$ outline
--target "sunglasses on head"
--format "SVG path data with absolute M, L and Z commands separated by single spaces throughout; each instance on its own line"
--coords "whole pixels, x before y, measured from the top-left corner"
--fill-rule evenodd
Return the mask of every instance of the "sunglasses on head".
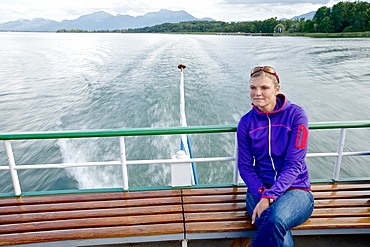
M 255 74 L 261 71 L 274 75 L 276 78 L 278 83 L 280 83 L 279 77 L 276 72 L 275 69 L 269 66 L 260 66 L 253 68 L 251 71 L 250 75 L 251 77 Z

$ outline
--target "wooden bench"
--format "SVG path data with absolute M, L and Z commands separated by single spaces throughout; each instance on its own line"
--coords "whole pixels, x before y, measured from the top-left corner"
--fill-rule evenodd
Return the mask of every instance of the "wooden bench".
M 82 246 L 87 243 L 102 244 L 112 244 L 125 242 L 208 239 L 215 238 L 235 238 L 243 236 L 253 236 L 256 230 L 245 210 L 245 199 L 246 187 L 237 187 L 186 189 L 159 190 L 152 191 L 89 193 L 57 195 L 0 198 L 0 246 L 34 243 L 45 243 L 44 247 L 53 242 L 53 246 L 76 246 L 76 240 Z M 293 229 L 293 234 L 297 235 L 326 234 L 347 234 L 370 233 L 370 182 L 364 183 L 348 183 L 314 184 L 312 188 L 315 199 L 315 209 L 313 214 L 307 222 Z
M 250 237 L 254 235 L 256 228 L 251 224 L 251 220 L 245 209 L 245 187 L 237 187 L 233 188 L 203 189 L 193 189 L 183 190 L 184 211 L 186 238 L 191 239 L 214 238 L 227 237 L 231 238 L 244 237 Z M 293 235 L 342 234 L 370 233 L 370 182 L 365 183 L 342 183 L 316 184 L 312 185 L 313 194 L 315 199 L 315 209 L 310 219 L 300 226 L 293 228 Z
M 115 243 L 115 238 L 120 238 L 140 236 L 171 235 L 170 239 L 183 239 L 184 232 L 181 199 L 181 190 L 164 190 L 160 191 L 134 192 L 100 193 L 79 194 L 51 196 L 35 196 L 16 198 L 0 198 L 0 246 L 31 243 L 88 239 L 103 239 L 105 243 L 108 238 L 112 239 L 111 243 Z M 117 239 L 117 242 L 122 242 L 122 239 Z M 65 243 L 60 246 L 67 246 Z
M 314 211 L 310 219 L 303 224 L 295 228 L 297 234 L 305 235 L 310 234 L 343 234 L 370 233 L 370 182 L 365 183 L 344 183 L 322 184 L 317 184 L 312 186 L 315 203 Z

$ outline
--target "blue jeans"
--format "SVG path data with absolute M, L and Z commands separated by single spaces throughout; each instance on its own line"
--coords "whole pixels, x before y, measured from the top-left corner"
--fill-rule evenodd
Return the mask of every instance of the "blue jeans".
M 288 190 L 281 196 L 257 218 L 255 223 L 257 228 L 256 234 L 252 242 L 252 247 L 277 247 L 281 246 L 286 247 L 290 247 L 294 246 L 293 238 L 290 229 L 303 223 L 311 216 L 314 206 L 314 200 L 311 192 L 302 190 Z M 249 215 L 252 215 L 255 207 L 259 201 L 248 189 L 247 191 L 246 200 L 247 208 Z

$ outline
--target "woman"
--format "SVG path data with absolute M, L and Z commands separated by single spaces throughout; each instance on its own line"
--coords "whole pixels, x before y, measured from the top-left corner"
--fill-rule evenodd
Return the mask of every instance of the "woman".
M 308 121 L 306 113 L 303 108 L 290 102 L 285 95 L 279 93 L 280 89 L 280 81 L 276 72 L 271 66 L 255 67 L 250 73 L 250 96 L 253 108 L 245 115 L 240 120 L 237 131 L 238 145 L 238 164 L 241 177 L 248 187 L 247 194 L 247 208 L 252 220 L 252 224 L 256 224 L 257 232 L 251 244 L 252 247 L 261 246 L 275 247 L 280 246 L 294 246 L 293 239 L 289 229 L 305 222 L 310 216 L 313 210 L 313 198 L 310 188 L 309 176 L 305 160 L 308 138 Z

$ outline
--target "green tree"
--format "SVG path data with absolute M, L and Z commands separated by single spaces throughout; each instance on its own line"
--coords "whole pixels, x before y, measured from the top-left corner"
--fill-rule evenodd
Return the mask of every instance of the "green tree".
M 326 33 L 330 33 L 334 31 L 334 26 L 333 28 L 332 19 L 331 21 L 330 17 L 326 17 L 320 22 L 322 23 L 318 24 L 318 32 Z
M 314 28 L 317 26 L 317 22 L 315 20 L 311 21 L 312 20 L 307 20 L 304 24 L 302 28 L 302 32 L 309 33 L 313 33 L 318 31 Z
M 300 32 L 301 32 L 301 27 L 300 23 L 296 23 L 292 25 L 288 31 L 289 33 Z
M 322 6 L 324 7 L 319 8 L 316 12 L 313 18 L 313 20 L 316 20 L 319 25 L 326 17 L 330 17 L 331 13 L 331 12 L 330 8 L 326 7 L 327 6 Z
M 358 2 L 353 6 L 352 13 L 352 18 L 351 23 L 354 31 L 361 31 L 365 30 L 366 27 L 370 20 L 370 3 L 366 2 Z
M 278 23 L 277 18 L 276 16 L 275 18 L 271 18 L 266 20 L 261 23 L 261 31 L 264 33 L 273 33 L 274 31 L 274 29 Z
M 339 2 L 332 7 L 332 19 L 335 33 L 336 32 L 342 32 L 346 27 L 351 26 L 351 13 L 353 6 L 356 3 L 348 2 Z

